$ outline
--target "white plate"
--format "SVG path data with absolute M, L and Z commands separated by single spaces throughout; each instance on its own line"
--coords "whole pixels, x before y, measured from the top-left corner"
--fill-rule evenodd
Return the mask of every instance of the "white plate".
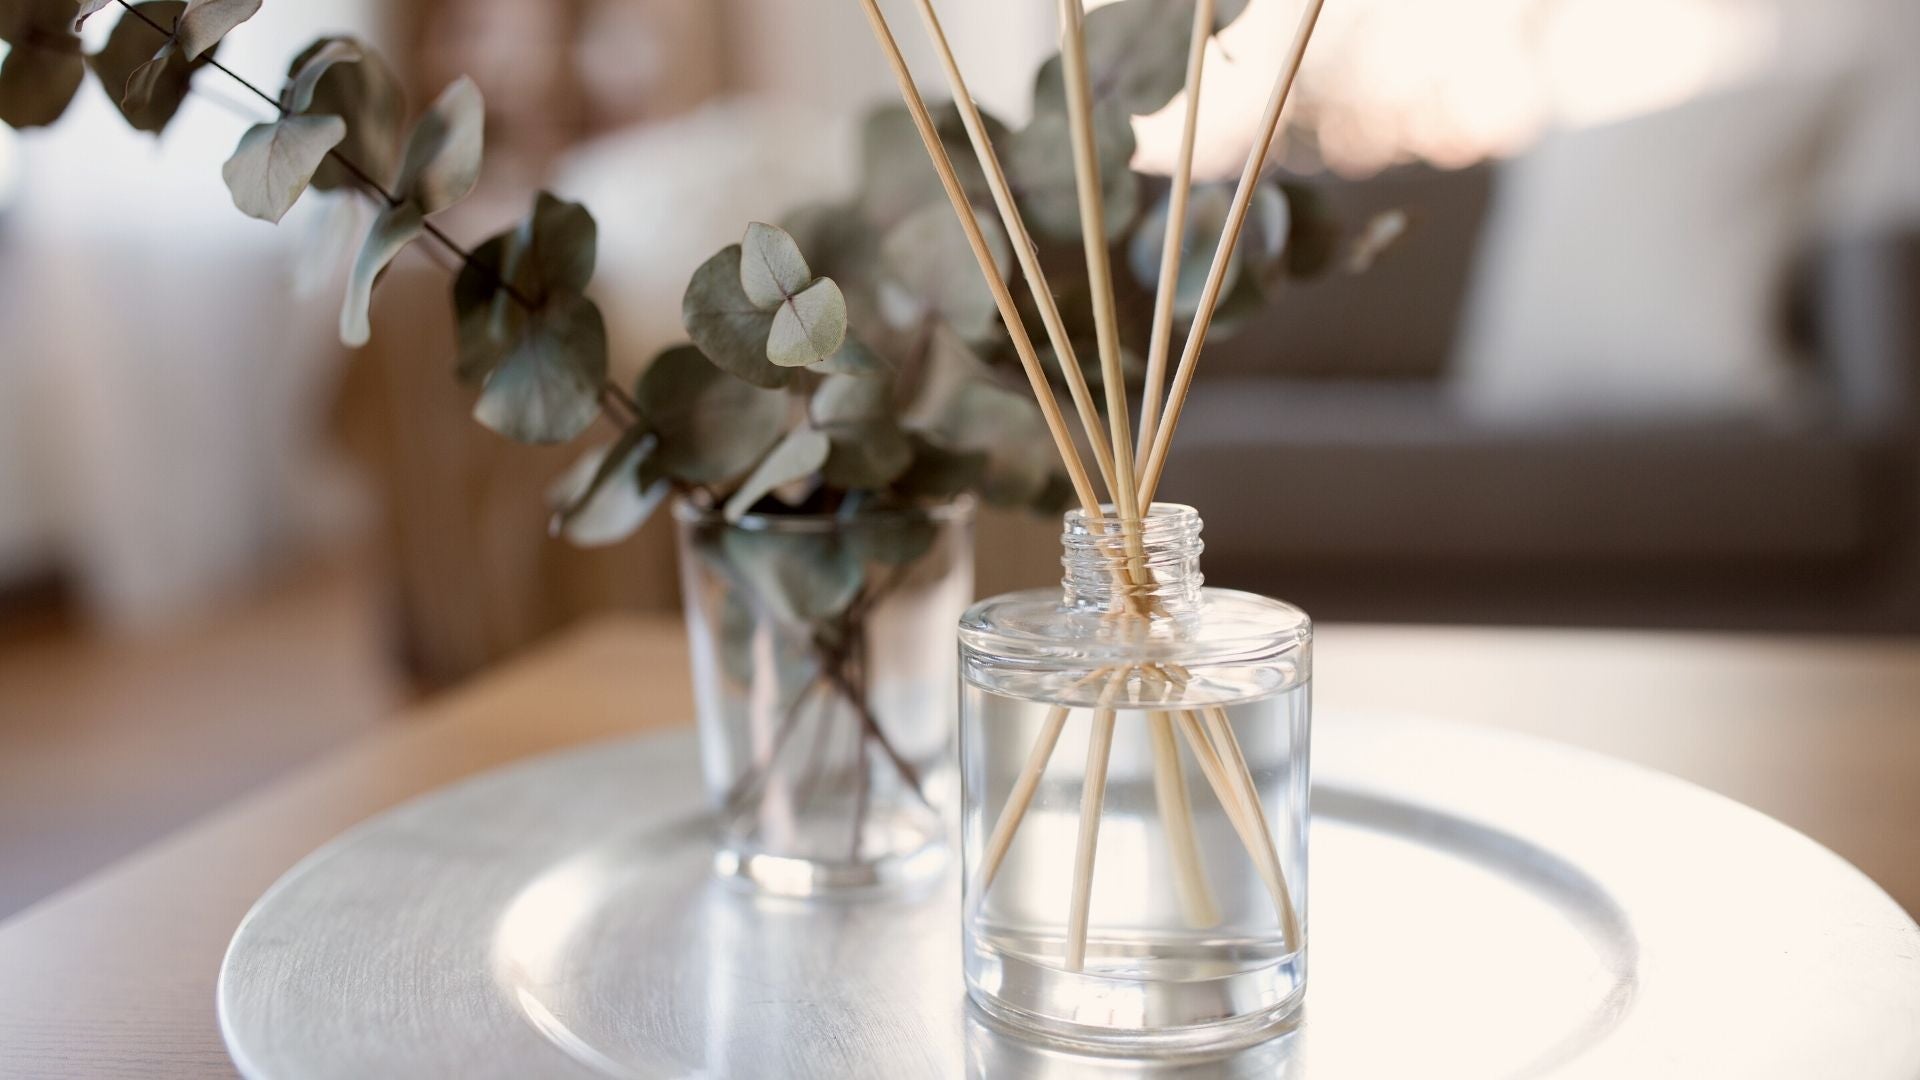
M 1330 718 L 1316 730 L 1309 999 L 1298 1029 L 1230 1061 L 1159 1067 L 1075 1057 L 1032 1046 L 979 1023 L 966 1007 L 958 960 L 957 886 L 917 902 L 817 905 L 752 898 L 709 879 L 701 792 L 689 734 L 616 742 L 537 759 L 428 795 L 366 824 L 311 856 L 266 894 L 237 931 L 220 976 L 219 1015 L 233 1057 L 248 1077 L 866 1077 L 1223 1075 L 1302 1078 L 1531 1077 L 1912 1080 L 1920 1076 L 1920 930 L 1879 888 L 1837 856 L 1764 816 L 1675 779 L 1544 742 L 1412 719 Z

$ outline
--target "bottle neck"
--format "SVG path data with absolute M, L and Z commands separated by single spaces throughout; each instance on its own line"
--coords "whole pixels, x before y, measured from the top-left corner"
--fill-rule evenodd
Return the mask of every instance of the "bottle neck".
M 1063 603 L 1072 610 L 1143 614 L 1153 617 L 1178 617 L 1199 611 L 1204 580 L 1199 568 L 1202 522 L 1196 510 L 1183 505 L 1155 503 L 1141 522 L 1125 525 L 1111 514 L 1091 523 L 1080 509 L 1067 513 L 1062 537 L 1064 577 Z

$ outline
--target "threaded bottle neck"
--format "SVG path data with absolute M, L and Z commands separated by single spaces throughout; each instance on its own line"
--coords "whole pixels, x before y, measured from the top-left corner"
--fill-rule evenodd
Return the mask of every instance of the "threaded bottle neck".
M 1203 522 L 1193 507 L 1155 502 L 1143 520 L 1130 527 L 1117 520 L 1109 507 L 1107 516 L 1090 523 L 1081 509 L 1066 513 L 1062 538 L 1063 602 L 1067 607 L 1081 611 L 1134 612 L 1177 617 L 1199 611 L 1204 581 L 1198 562 L 1205 545 L 1200 538 Z

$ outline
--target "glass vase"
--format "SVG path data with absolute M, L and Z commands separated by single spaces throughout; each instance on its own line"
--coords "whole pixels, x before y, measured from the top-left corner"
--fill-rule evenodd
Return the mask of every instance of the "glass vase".
M 964 961 L 970 996 L 989 1017 L 1076 1047 L 1143 1054 L 1220 1049 L 1257 1042 L 1285 1025 L 1305 995 L 1311 622 L 1298 608 L 1248 593 L 1202 587 L 1200 517 L 1189 507 L 1159 504 L 1129 532 L 1111 518 L 1090 524 L 1078 510 L 1065 518 L 1063 589 L 1013 593 L 979 603 L 961 618 Z
M 959 501 L 928 510 L 892 510 L 843 515 L 749 515 L 730 523 L 719 513 L 682 500 L 675 507 L 705 782 L 719 817 L 716 872 L 770 894 L 801 896 L 904 888 L 938 879 L 948 854 L 943 808 L 952 806 L 955 661 L 951 628 L 972 597 L 972 502 Z

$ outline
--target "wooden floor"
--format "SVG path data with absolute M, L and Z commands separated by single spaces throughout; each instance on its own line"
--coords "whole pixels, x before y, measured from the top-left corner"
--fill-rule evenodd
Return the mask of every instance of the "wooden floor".
M 45 610 L 15 618 L 0 633 L 0 918 L 134 850 L 383 721 L 401 696 L 401 681 L 387 664 L 374 579 L 357 561 L 339 560 L 306 568 L 249 599 L 162 635 L 122 640 L 102 639 Z

